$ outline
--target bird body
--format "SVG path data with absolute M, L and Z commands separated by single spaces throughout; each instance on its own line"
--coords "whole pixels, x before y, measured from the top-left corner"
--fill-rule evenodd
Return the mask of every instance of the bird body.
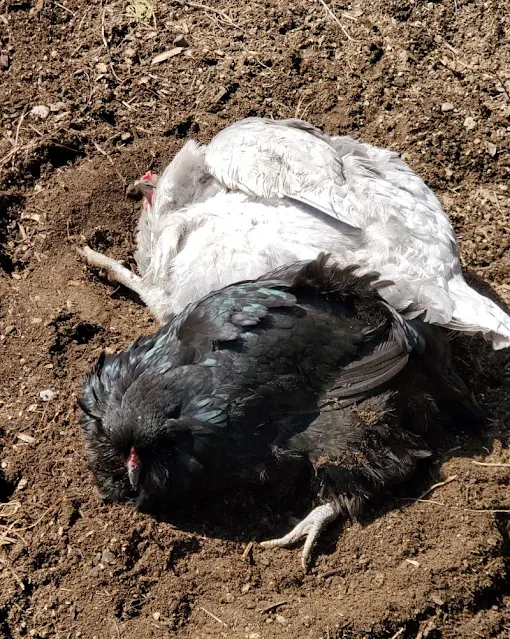
M 84 412 L 82 423 L 87 443 L 87 458 L 103 497 L 110 499 L 135 499 L 140 506 L 152 499 L 176 501 L 214 491 L 263 482 L 291 483 L 297 471 L 308 471 L 324 503 L 303 524 L 309 548 L 323 525 L 341 512 L 356 515 L 366 499 L 385 486 L 410 476 L 418 460 L 431 455 L 424 436 L 444 400 L 454 402 L 476 415 L 478 409 L 452 367 L 447 343 L 441 331 L 417 321 L 407 322 L 382 299 L 376 289 L 388 285 L 372 274 L 358 278 L 351 269 L 340 269 L 321 255 L 317 260 L 284 266 L 257 280 L 233 284 L 190 305 L 156 333 L 140 339 L 121 354 L 103 356 L 85 382 L 80 404 Z
M 339 266 L 360 265 L 360 274 L 376 271 L 392 283 L 382 293 L 387 302 L 409 319 L 418 317 L 427 322 L 469 333 L 481 332 L 497 349 L 510 345 L 510 317 L 495 304 L 469 287 L 463 278 L 454 231 L 438 199 L 424 183 L 395 153 L 343 136 L 328 136 L 301 120 L 274 121 L 248 117 L 222 130 L 206 147 L 190 140 L 178 153 L 158 181 L 153 203 L 145 206 L 140 221 L 135 257 L 140 271 L 140 278 L 125 272 L 111 260 L 85 248 L 84 255 L 90 264 L 108 268 L 116 279 L 136 290 L 160 322 L 212 290 L 240 280 L 257 277 L 288 262 L 315 258 L 320 251 L 328 251 Z

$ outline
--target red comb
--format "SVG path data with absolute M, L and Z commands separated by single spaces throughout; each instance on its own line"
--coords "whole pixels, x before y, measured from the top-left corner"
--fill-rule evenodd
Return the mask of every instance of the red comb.
M 142 177 L 141 180 L 148 180 L 152 179 L 153 175 L 154 175 L 151 171 L 147 171 Z

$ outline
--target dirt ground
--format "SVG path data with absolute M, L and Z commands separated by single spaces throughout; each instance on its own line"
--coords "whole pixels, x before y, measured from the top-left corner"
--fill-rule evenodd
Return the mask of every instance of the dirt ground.
M 465 266 L 485 292 L 510 303 L 510 14 L 506 0 L 371 0 L 272 0 L 189 2 L 135 2 L 0 0 L 0 463 L 0 637 L 140 639 L 174 637 L 263 639 L 268 637 L 382 639 L 510 638 L 509 470 L 510 372 L 508 351 L 495 353 L 478 340 L 455 340 L 456 358 L 490 419 L 483 436 L 453 433 L 443 442 L 433 465 L 368 513 L 366 521 L 334 525 L 318 544 L 312 571 L 303 575 L 296 550 L 263 551 L 256 544 L 245 554 L 246 544 L 284 532 L 290 516 L 306 512 L 307 503 L 296 496 L 282 504 L 267 495 L 230 495 L 216 503 L 192 504 L 166 524 L 125 506 L 101 503 L 85 466 L 76 400 L 84 376 L 102 349 L 117 350 L 157 326 L 144 308 L 82 265 L 74 248 L 85 241 L 117 258 L 131 256 L 139 206 L 125 197 L 126 187 L 149 168 L 162 169 L 189 135 L 205 143 L 224 126 L 244 116 L 302 117 L 332 133 L 349 134 L 398 151 L 438 194 L 455 225 Z M 154 57 L 174 48 L 176 36 L 185 47 L 159 63 Z M 447 480 L 421 501 L 414 500 L 435 482 Z

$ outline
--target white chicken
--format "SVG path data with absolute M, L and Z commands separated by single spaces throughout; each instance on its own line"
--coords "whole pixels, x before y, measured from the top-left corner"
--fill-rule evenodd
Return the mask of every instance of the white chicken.
M 248 118 L 223 129 L 206 147 L 189 140 L 159 178 L 148 173 L 139 184 L 146 197 L 139 225 L 135 258 L 140 274 L 136 275 L 116 261 L 86 247 L 79 250 L 89 265 L 106 270 L 111 278 L 136 292 L 160 322 L 211 291 L 241 280 L 254 279 L 286 263 L 316 258 L 320 252 L 328 252 L 340 266 L 360 265 L 359 274 L 375 271 L 392 283 L 381 291 L 386 301 L 407 318 L 419 317 L 428 322 L 471 334 L 481 332 L 497 349 L 510 346 L 510 317 L 494 303 L 468 286 L 462 274 L 455 234 L 441 204 L 424 182 L 393 152 L 341 136 L 328 136 L 304 121 Z

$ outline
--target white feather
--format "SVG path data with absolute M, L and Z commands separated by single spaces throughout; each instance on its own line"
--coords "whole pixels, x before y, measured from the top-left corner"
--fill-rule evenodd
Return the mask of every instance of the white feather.
M 327 251 L 341 266 L 359 264 L 362 272 L 376 271 L 394 284 L 380 291 L 388 302 L 407 317 L 422 316 L 425 320 L 464 332 L 482 332 L 498 349 L 510 345 L 510 317 L 496 305 L 470 288 L 463 279 L 454 231 L 437 198 L 424 183 L 395 153 L 344 137 L 328 137 L 305 122 L 293 120 L 277 122 L 253 118 L 236 123 L 219 133 L 206 148 L 190 141 L 178 153 L 159 180 L 154 205 L 141 217 L 136 258 L 142 277 L 142 298 L 160 321 L 210 291 L 239 280 L 254 278 L 289 261 L 315 258 L 320 251 Z

